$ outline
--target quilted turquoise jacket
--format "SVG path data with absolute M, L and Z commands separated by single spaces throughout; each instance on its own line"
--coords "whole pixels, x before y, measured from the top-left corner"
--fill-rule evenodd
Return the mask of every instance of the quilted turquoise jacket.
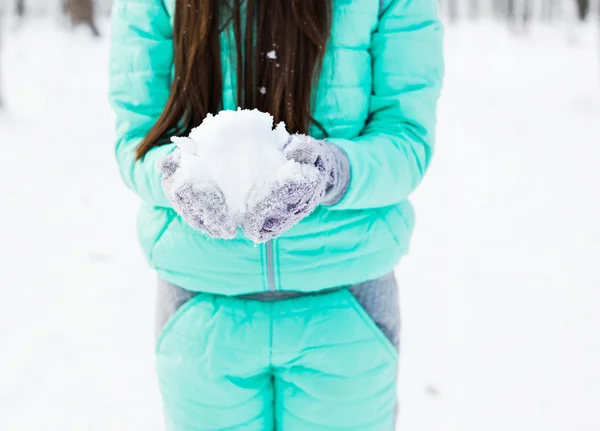
M 135 149 L 159 117 L 169 95 L 173 66 L 172 29 L 175 0 L 114 0 L 112 16 L 109 98 L 116 114 L 116 156 L 123 180 L 142 200 L 138 218 L 139 241 L 150 264 L 163 280 L 189 290 L 231 295 L 278 290 L 311 291 L 358 283 L 377 278 L 391 271 L 408 249 L 414 222 L 413 208 L 407 199 L 423 178 L 431 159 L 434 143 L 437 104 L 443 76 L 442 33 L 436 0 L 334 0 L 334 19 L 331 38 L 323 66 L 313 115 L 327 130 L 329 140 L 346 151 L 351 164 L 351 182 L 345 197 L 333 207 L 319 207 L 309 216 L 278 239 L 257 247 L 241 234 L 232 241 L 211 239 L 187 225 L 173 210 L 162 189 L 155 163 L 173 149 L 173 143 L 153 149 L 141 161 L 135 162 Z M 235 109 L 234 91 L 235 71 L 223 43 L 224 109 Z M 324 138 L 315 127 L 310 133 L 317 138 Z

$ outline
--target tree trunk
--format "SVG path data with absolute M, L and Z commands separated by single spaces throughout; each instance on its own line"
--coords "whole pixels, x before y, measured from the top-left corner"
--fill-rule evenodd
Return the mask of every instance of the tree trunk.
M 516 28 L 516 0 L 509 0 L 507 1 L 506 10 L 506 18 L 508 22 L 510 27 L 514 29 Z
M 22 17 L 25 15 L 25 0 L 17 0 L 16 3 L 16 7 L 15 11 L 17 16 Z
M 580 21 L 585 21 L 588 15 L 590 8 L 590 0 L 576 0 L 578 17 Z
M 94 17 L 94 8 L 92 0 L 67 0 L 67 6 L 71 19 L 72 24 L 75 25 L 81 23 L 85 24 L 89 26 L 94 36 L 99 36 L 99 32 L 95 24 Z
M 495 18 L 502 19 L 506 17 L 506 0 L 491 0 L 493 1 L 492 5 Z
M 543 21 L 550 22 L 552 19 L 553 15 L 552 11 L 553 7 L 553 1 L 551 0 L 542 0 L 541 7 L 541 18 Z
M 480 5 L 479 0 L 469 0 L 469 6 L 470 12 L 469 10 L 470 19 L 475 20 L 479 18 L 479 11 L 480 13 L 479 7 Z
M 458 0 L 447 0 L 448 7 L 449 19 L 451 23 L 455 23 L 458 19 Z
M 524 29 L 528 29 L 527 28 L 532 18 L 533 11 L 533 7 L 532 0 L 523 0 L 522 20 Z

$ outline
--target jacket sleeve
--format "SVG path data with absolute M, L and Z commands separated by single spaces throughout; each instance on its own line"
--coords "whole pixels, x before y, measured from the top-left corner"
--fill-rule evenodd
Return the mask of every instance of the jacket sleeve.
M 442 27 L 438 20 L 437 0 L 386 0 L 384 4 L 378 27 L 372 37 L 372 91 L 369 110 L 369 119 L 359 137 L 355 139 L 329 139 L 345 151 L 350 162 L 351 176 L 349 188 L 344 197 L 331 209 L 363 209 L 389 206 L 405 200 L 421 181 L 430 162 L 434 144 L 436 109 L 443 79 Z
M 172 37 L 172 28 L 169 17 L 161 0 L 115 0 L 112 7 L 111 28 L 111 44 L 109 64 L 109 101 L 116 115 L 116 140 L 115 153 L 121 175 L 125 183 L 146 202 L 152 205 L 169 207 L 170 203 L 162 190 L 160 173 L 156 168 L 156 162 L 174 149 L 173 143 L 150 150 L 142 160 L 135 162 L 135 150 L 160 116 L 169 96 L 173 56 Z

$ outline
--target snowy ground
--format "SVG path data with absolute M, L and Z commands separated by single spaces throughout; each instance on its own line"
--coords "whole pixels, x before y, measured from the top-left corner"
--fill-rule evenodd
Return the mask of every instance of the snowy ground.
M 563 28 L 538 28 L 529 36 L 514 37 L 490 23 L 448 30 L 448 78 L 440 113 L 439 145 L 433 169 L 415 197 L 419 219 L 412 252 L 400 267 L 404 321 L 401 387 L 403 431 L 597 431 L 600 427 L 600 288 L 600 204 L 597 191 L 600 184 L 600 73 L 596 65 L 598 36 L 592 28 L 577 29 L 577 44 L 570 43 Z M 6 112 L 0 114 L 0 140 L 3 161 L 0 175 L 0 431 L 158 431 L 162 429 L 152 363 L 152 317 L 154 277 L 141 258 L 134 232 L 136 200 L 121 183 L 112 154 L 112 118 L 106 102 L 106 41 L 93 41 L 81 32 L 74 37 L 50 22 L 37 21 L 4 33 L 1 67 Z

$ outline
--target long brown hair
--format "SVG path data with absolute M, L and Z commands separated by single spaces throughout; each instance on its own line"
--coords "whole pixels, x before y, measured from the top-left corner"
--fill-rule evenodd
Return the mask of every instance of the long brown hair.
M 137 149 L 137 159 L 141 158 L 152 148 L 167 143 L 172 135 L 186 135 L 210 113 L 214 114 L 223 108 L 223 85 L 220 35 L 224 30 L 232 28 L 235 42 L 236 72 L 236 103 L 243 109 L 255 108 L 273 115 L 276 124 L 285 121 L 289 132 L 307 133 L 311 123 L 321 127 L 312 116 L 312 102 L 332 24 L 332 0 L 176 0 L 174 27 L 174 59 L 175 77 L 171 86 L 170 96 L 159 119 Z M 276 60 L 268 54 L 275 50 Z

